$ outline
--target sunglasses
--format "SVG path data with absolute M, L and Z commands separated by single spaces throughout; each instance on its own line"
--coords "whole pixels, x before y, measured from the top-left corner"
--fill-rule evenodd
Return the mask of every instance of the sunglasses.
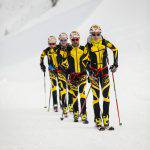
M 56 43 L 49 43 L 49 45 L 52 45 L 50 46 L 55 45 L 56 45 Z
M 60 40 L 60 42 L 67 42 L 67 39 L 63 39 L 65 40 Z
M 96 33 L 98 34 L 93 33 L 92 36 L 100 36 L 100 33 Z
M 76 39 L 72 39 L 73 42 L 76 42 L 74 41 L 78 42 L 79 40 L 77 37 Z

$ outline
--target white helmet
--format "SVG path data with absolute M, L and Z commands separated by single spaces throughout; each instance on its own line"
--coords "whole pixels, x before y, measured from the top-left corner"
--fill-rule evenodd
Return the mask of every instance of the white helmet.
M 80 36 L 78 32 L 76 31 L 72 31 L 70 34 L 70 38 L 71 40 L 75 38 L 81 39 L 80 38 Z
M 57 41 L 58 40 L 54 37 L 56 36 L 49 36 L 48 39 L 48 43 L 56 43 Z
M 91 26 L 90 30 L 90 34 L 95 33 L 101 33 L 101 27 L 98 25 L 95 24 Z
M 62 32 L 59 36 L 59 40 L 65 40 L 63 39 L 67 40 L 68 39 L 68 35 L 67 34 L 63 32 L 63 34 Z

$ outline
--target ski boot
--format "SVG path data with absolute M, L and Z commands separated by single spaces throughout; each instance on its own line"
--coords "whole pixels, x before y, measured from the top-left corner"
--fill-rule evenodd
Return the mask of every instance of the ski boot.
M 87 119 L 87 115 L 86 114 L 82 114 L 81 117 L 81 121 L 82 119 L 83 124 L 88 124 L 89 122 Z
M 104 127 L 108 127 L 109 125 L 109 116 L 108 115 L 104 116 L 103 114 L 103 121 Z
M 72 104 L 70 104 L 68 105 L 69 109 L 69 112 L 73 112 L 73 108 Z
M 113 126 L 109 126 L 109 115 L 104 116 L 103 114 L 103 122 L 105 129 L 110 130 L 114 130 L 114 127 Z
M 102 126 L 102 119 L 100 118 L 95 118 L 96 128 L 97 126 L 98 130 L 103 131 L 106 129 Z
M 74 122 L 78 122 L 78 119 L 79 115 L 78 111 L 76 112 L 74 112 Z
M 56 104 L 53 106 L 54 112 L 58 112 L 58 105 Z

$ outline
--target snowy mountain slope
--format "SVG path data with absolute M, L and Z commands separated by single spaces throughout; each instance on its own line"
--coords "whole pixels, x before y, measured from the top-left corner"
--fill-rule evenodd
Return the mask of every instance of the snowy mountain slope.
M 149 109 L 150 103 L 149 99 L 150 69 L 148 62 L 150 54 L 150 47 L 148 42 L 150 33 L 147 7 L 149 3 L 148 1 L 134 1 L 106 0 L 104 1 L 97 1 L 85 4 L 72 9 L 72 11 L 67 11 L 61 14 L 53 15 L 49 21 L 45 21 L 22 33 L 12 38 L 11 37 L 0 42 L 1 57 L 0 62 L 1 66 L 0 75 L 0 116 L 1 120 L 0 129 L 1 133 L 0 140 L 0 148 L 5 150 L 10 149 L 52 149 L 56 150 L 61 149 L 86 149 L 125 150 L 130 149 L 143 150 L 147 150 L 150 148 L 149 139 L 150 139 L 149 130 L 150 123 L 149 116 Z M 52 109 L 49 113 L 40 109 L 43 105 L 44 101 L 43 88 L 43 76 L 39 69 L 39 57 L 41 50 L 47 45 L 47 37 L 50 33 L 49 26 L 53 31 L 52 33 L 56 35 L 62 31 L 67 31 L 68 33 L 75 28 L 81 32 L 82 38 L 82 43 L 85 43 L 89 28 L 94 22 L 102 25 L 104 36 L 116 44 L 119 49 L 119 68 L 115 76 L 118 95 L 119 105 L 123 126 L 119 128 L 117 117 L 113 88 L 111 88 L 111 103 L 110 114 L 111 124 L 115 124 L 116 130 L 113 132 L 98 132 L 94 129 L 92 103 L 92 92 L 88 99 L 88 117 L 90 121 L 90 124 L 86 126 L 81 123 L 74 124 L 72 121 L 72 115 L 69 115 L 69 119 L 66 119 L 62 122 L 58 120 L 61 115 L 61 111 L 57 114 L 53 113 Z M 69 20 L 69 24 L 65 24 L 64 18 Z M 53 19 L 53 18 L 55 18 L 54 26 L 50 24 Z M 63 25 L 59 27 L 59 23 L 56 19 L 60 20 Z M 8 62 L 5 57 L 8 57 L 8 50 L 10 53 Z M 112 62 L 111 53 L 109 53 L 111 64 Z M 47 75 L 47 86 L 49 80 Z M 94 11 L 90 10 L 94 7 Z M 87 89 L 90 88 L 88 84 Z
M 0 38 L 3 39 L 7 36 L 8 37 L 13 36 L 25 30 L 30 28 L 35 25 L 48 19 L 55 14 L 56 15 L 65 11 L 67 11 L 71 10 L 71 9 L 81 5 L 84 5 L 84 3 L 88 3 L 89 0 L 84 0 L 80 1 L 70 0 L 71 1 L 65 0 L 60 0 L 57 5 L 58 5 L 57 8 L 53 7 L 52 9 L 52 4 L 51 0 L 10 0 L 1 0 L 0 3 L 0 23 L 1 21 L 0 30 Z
M 13 0 L 1 0 L 0 3 L 0 20 L 1 24 L 0 29 L 0 36 L 1 38 L 7 35 L 17 32 L 21 28 L 31 21 L 32 20 L 38 17 L 44 13 L 51 9 L 51 5 L 52 5 L 50 0 Z

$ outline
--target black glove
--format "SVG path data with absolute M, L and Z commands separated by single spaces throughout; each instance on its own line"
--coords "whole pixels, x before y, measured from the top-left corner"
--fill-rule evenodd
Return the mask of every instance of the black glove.
M 41 66 L 41 70 L 44 72 L 46 72 L 46 66 L 42 63 L 39 65 Z
M 115 63 L 114 64 L 110 66 L 110 69 L 112 73 L 115 73 L 118 67 L 118 65 L 119 64 Z

